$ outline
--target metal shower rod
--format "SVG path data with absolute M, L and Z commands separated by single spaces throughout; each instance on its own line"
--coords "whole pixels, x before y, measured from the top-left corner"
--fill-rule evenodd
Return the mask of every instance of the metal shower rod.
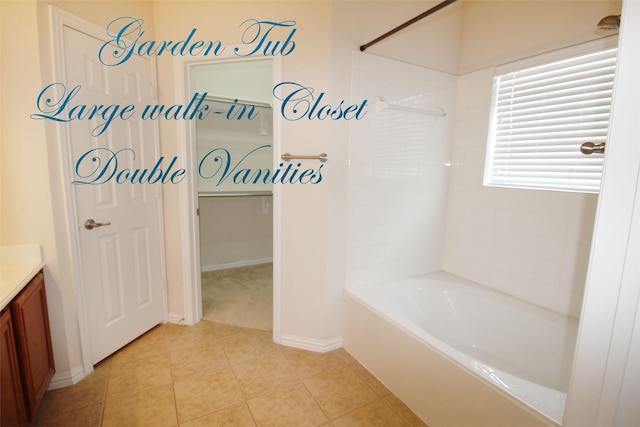
M 377 38 L 361 46 L 360 47 L 360 51 L 364 51 L 368 48 L 394 34 L 426 17 L 436 12 L 457 1 L 458 0 L 446 0 L 421 14 L 417 16 L 389 31 Z

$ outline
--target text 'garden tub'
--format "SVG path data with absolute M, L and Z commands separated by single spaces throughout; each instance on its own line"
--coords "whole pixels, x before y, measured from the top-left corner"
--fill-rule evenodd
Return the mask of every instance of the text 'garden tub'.
M 561 424 L 577 332 L 577 321 L 444 272 L 438 272 L 397 282 L 346 291 L 344 344 L 347 349 L 430 425 L 546 425 Z

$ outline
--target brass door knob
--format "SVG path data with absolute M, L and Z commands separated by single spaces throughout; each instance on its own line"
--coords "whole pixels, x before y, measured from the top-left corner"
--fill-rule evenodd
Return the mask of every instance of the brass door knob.
M 98 227 L 107 226 L 111 225 L 111 223 L 110 222 L 102 223 L 97 223 L 92 219 L 87 219 L 84 224 L 84 226 L 86 229 L 91 230 Z

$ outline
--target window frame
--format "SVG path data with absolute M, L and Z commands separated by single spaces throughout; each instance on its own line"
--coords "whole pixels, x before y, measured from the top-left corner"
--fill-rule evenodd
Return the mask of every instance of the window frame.
M 579 153 L 579 145 L 576 146 L 576 155 L 570 150 L 571 161 L 558 163 L 570 163 L 591 172 L 583 174 L 589 177 L 590 184 L 578 184 L 575 178 L 583 175 L 575 170 L 571 171 L 570 165 L 566 164 L 566 170 L 557 173 L 573 176 L 551 179 L 536 177 L 536 171 L 531 171 L 545 165 L 538 159 L 534 159 L 539 154 L 553 153 L 553 150 L 544 150 L 555 147 L 542 143 L 542 150 L 538 144 L 542 139 L 535 140 L 530 144 L 522 143 L 523 154 L 523 165 L 527 170 L 522 179 L 516 179 L 513 170 L 518 168 L 510 157 L 516 149 L 510 148 L 511 142 L 496 142 L 499 123 L 498 101 L 503 100 L 498 93 L 501 81 L 514 73 L 522 73 L 535 72 L 534 69 L 549 66 L 553 67 L 556 63 L 573 60 L 589 55 L 617 49 L 617 35 L 603 38 L 534 56 L 496 67 L 494 71 L 489 127 L 487 141 L 483 180 L 484 186 L 544 190 L 578 192 L 587 193 L 598 193 L 603 164 L 603 155 L 586 156 Z M 503 163 L 494 167 L 496 144 L 504 160 L 497 159 L 496 163 Z M 507 130 L 509 141 L 511 137 L 517 138 L 517 129 L 513 135 Z M 609 124 L 607 124 L 603 142 L 607 138 Z M 606 118 L 608 122 L 610 115 L 610 107 Z M 521 106 L 516 105 L 516 114 Z M 598 173 L 598 178 L 593 178 L 594 173 Z M 614 54 L 617 64 L 617 50 Z M 590 137 L 586 137 L 583 142 L 587 142 Z M 561 153 L 566 156 L 568 150 Z M 553 113 L 564 111 L 559 109 Z M 517 118 L 512 121 L 517 124 Z M 549 160 L 556 158 L 549 156 Z M 500 173 L 496 175 L 496 168 Z M 615 68 L 612 75 L 615 76 Z M 531 159 L 531 163 L 525 162 Z M 546 164 L 551 165 L 551 161 Z

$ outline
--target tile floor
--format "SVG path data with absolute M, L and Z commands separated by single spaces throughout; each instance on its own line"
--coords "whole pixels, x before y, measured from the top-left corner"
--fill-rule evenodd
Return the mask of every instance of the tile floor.
M 160 325 L 97 365 L 93 373 L 76 385 L 47 392 L 34 424 L 38 426 L 186 426 L 377 426 L 426 426 L 421 420 L 343 349 L 321 354 L 277 345 L 272 342 L 271 332 L 237 327 L 203 321 L 194 326 Z

